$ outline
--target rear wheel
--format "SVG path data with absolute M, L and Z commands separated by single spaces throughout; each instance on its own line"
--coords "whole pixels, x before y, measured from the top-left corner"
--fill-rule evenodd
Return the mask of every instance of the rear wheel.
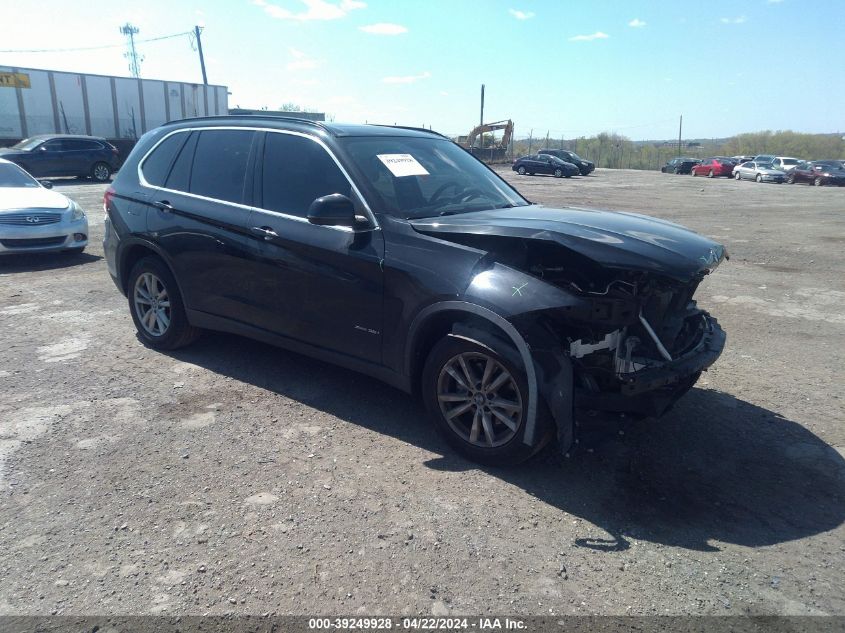
M 145 257 L 137 262 L 130 273 L 127 286 L 130 311 L 139 335 L 144 343 L 156 349 L 174 349 L 188 345 L 199 336 L 200 330 L 190 325 L 187 319 L 180 291 L 174 277 L 161 260 L 151 257 Z
M 762 183 L 762 176 L 763 175 L 759 174 L 756 177 L 756 182 L 758 183 Z
M 708 178 L 712 178 L 711 179 L 715 177 L 715 175 L 712 169 L 708 172 Z
M 818 187 L 821 186 L 823 186 L 823 179 L 820 177 L 816 177 L 813 182 L 814 185 Z
M 734 176 L 737 181 L 741 180 L 741 175 L 739 171 L 738 171 L 736 172 L 735 172 Z
M 524 166 L 520 166 L 517 171 L 520 175 L 524 175 L 526 174 L 526 170 Z
M 787 179 L 787 183 L 791 185 L 794 184 L 795 184 L 795 178 L 794 174 L 790 174 Z
M 693 177 L 697 176 L 696 175 L 695 168 L 692 168 L 690 171 L 690 175 Z
M 501 466 L 519 463 L 527 459 L 544 445 L 551 436 L 551 426 L 544 407 L 538 407 L 536 434 L 537 441 L 532 447 L 524 444 L 528 405 L 528 386 L 523 368 L 515 364 L 499 351 L 477 341 L 451 335 L 442 339 L 432 350 L 427 360 L 422 379 L 422 394 L 437 429 L 456 450 L 474 461 L 490 465 Z
M 108 164 L 101 162 L 97 162 L 92 168 L 91 173 L 91 177 L 95 180 L 99 182 L 104 182 L 108 181 L 111 175 L 111 169 Z

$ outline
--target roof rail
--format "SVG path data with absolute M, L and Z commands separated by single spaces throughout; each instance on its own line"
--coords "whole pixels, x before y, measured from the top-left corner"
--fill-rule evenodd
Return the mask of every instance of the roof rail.
M 421 131 L 439 136 L 448 140 L 452 140 L 451 138 L 439 132 L 434 131 L 423 127 L 405 126 L 397 125 L 385 125 L 381 127 L 389 127 L 398 129 L 402 129 L 414 131 Z
M 230 114 L 226 115 L 219 115 L 200 117 L 192 117 L 168 121 L 164 125 L 175 123 L 181 123 L 189 121 L 209 121 L 230 118 L 257 119 L 278 122 L 284 121 L 310 125 L 324 130 L 333 134 L 332 129 L 327 126 L 322 122 L 304 118 L 254 114 Z

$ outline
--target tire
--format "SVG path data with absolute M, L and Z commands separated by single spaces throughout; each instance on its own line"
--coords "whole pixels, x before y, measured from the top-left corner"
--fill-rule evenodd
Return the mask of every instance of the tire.
M 790 174 L 787 179 L 787 183 L 791 185 L 795 184 L 795 178 L 794 174 Z
M 524 370 L 508 357 L 516 357 L 503 343 L 500 352 L 477 341 L 449 334 L 439 341 L 428 356 L 422 377 L 422 397 L 437 429 L 454 449 L 471 460 L 491 466 L 508 466 L 523 462 L 541 449 L 551 437 L 552 424 L 546 406 L 538 406 L 535 434 L 536 444 L 530 447 L 523 442 L 528 405 L 528 385 Z M 488 375 L 487 384 L 495 389 L 486 391 L 481 387 L 489 362 L 492 369 Z M 465 367 L 477 382 L 470 386 Z M 463 411 L 448 419 L 446 415 L 463 407 Z M 494 402 L 502 403 L 497 407 Z
M 526 170 L 524 166 L 520 166 L 517 171 L 518 171 L 519 175 L 523 175 L 523 177 L 526 173 Z
M 556 169 L 554 172 L 554 176 L 557 178 L 559 178 L 563 176 L 563 173 L 561 169 Z
M 734 173 L 735 180 L 740 181 L 741 179 L 741 175 L 739 171 L 738 171 Z
M 762 183 L 762 176 L 763 175 L 759 174 L 756 177 L 756 182 L 758 183 Z
M 696 177 L 695 169 L 694 168 L 690 170 L 690 174 L 692 177 Z
M 708 178 L 712 179 L 716 176 L 715 175 L 712 169 L 708 172 Z
M 198 338 L 201 332 L 188 322 L 178 284 L 169 269 L 160 259 L 153 257 L 145 257 L 137 262 L 130 273 L 127 285 L 127 293 L 130 311 L 139 336 L 146 346 L 161 350 L 173 350 L 188 345 Z M 156 315 L 149 317 L 151 312 L 155 311 Z M 152 324 L 146 324 L 147 316 Z M 159 310 L 152 309 L 157 303 Z M 151 297 L 156 304 L 150 304 Z M 148 305 L 152 307 L 145 310 Z
M 823 181 L 821 177 L 816 177 L 813 182 L 814 186 L 818 186 L 817 187 L 823 186 Z
M 110 166 L 103 162 L 98 162 L 91 168 L 91 178 L 98 182 L 108 182 L 112 172 Z

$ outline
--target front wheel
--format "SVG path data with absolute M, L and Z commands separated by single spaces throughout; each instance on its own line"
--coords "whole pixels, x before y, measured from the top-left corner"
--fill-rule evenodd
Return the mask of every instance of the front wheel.
M 558 178 L 562 177 L 563 173 L 561 169 L 556 169 L 554 172 L 554 176 Z
M 97 162 L 92 168 L 91 173 L 91 177 L 95 180 L 99 182 L 107 182 L 111 175 L 111 169 L 108 164 L 101 162 Z
M 535 445 L 529 446 L 524 443 L 528 405 L 528 386 L 523 368 L 515 364 L 499 351 L 473 340 L 451 335 L 444 338 L 434 347 L 427 360 L 422 376 L 422 395 L 437 429 L 456 450 L 474 461 L 489 465 L 502 466 L 520 463 L 540 449 L 551 436 L 548 416 L 540 414 L 546 407 L 538 407 Z
M 523 175 L 523 177 L 526 173 L 526 170 L 524 166 L 520 166 L 517 171 L 518 171 L 519 175 Z
M 823 186 L 823 179 L 820 177 L 816 177 L 813 182 L 815 186 L 819 187 L 822 186 Z
M 739 181 L 741 180 L 741 176 L 740 172 L 736 171 L 734 175 L 735 179 L 735 180 Z
M 762 175 L 758 174 L 756 177 L 756 182 L 758 183 L 762 183 L 763 179 L 762 180 Z
M 795 184 L 795 178 L 794 174 L 790 174 L 787 179 L 787 183 L 791 185 Z
M 711 179 L 715 177 L 714 171 L 711 169 L 708 173 L 708 178 L 712 178 Z
M 144 343 L 156 349 L 168 350 L 186 346 L 195 340 L 201 332 L 188 322 L 181 295 L 175 279 L 164 263 L 157 258 L 145 257 L 137 262 L 130 273 L 127 285 L 127 290 L 130 312 L 140 337 Z

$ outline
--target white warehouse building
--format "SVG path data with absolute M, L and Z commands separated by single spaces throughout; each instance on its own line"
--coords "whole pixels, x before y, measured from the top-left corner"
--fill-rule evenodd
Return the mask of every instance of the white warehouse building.
M 4 66 L 0 65 L 0 139 L 21 139 L 40 134 L 66 133 L 98 136 L 113 140 L 138 138 L 145 132 L 169 121 L 185 118 L 228 114 L 228 92 L 225 86 L 87 74 Z

